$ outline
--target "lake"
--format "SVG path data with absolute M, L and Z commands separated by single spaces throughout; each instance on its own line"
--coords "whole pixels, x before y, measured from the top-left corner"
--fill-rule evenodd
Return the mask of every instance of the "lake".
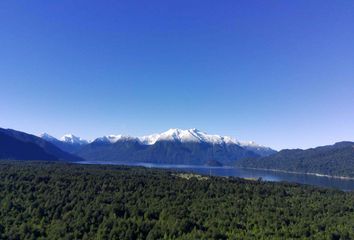
M 139 166 L 150 168 L 160 168 L 169 169 L 186 172 L 191 172 L 205 175 L 220 176 L 228 176 L 244 178 L 253 178 L 255 179 L 262 178 L 262 180 L 269 181 L 279 182 L 281 181 L 297 183 L 312 185 L 322 187 L 339 189 L 345 191 L 354 191 L 354 180 L 341 179 L 319 176 L 303 174 L 288 173 L 282 172 L 278 172 L 267 170 L 262 170 L 250 169 L 231 167 L 214 167 L 202 166 L 180 165 L 161 164 L 141 163 L 112 162 L 100 161 L 83 161 L 77 163 L 82 164 L 95 164 L 116 165 Z

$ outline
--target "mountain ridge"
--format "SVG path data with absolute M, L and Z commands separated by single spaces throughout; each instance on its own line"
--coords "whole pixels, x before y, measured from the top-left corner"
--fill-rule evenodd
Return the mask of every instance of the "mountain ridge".
M 16 151 L 21 152 L 24 146 L 31 149 L 25 151 L 32 151 L 43 152 L 47 154 L 41 154 L 45 157 L 49 158 L 48 160 L 52 160 L 75 161 L 82 161 L 82 158 L 62 150 L 53 144 L 41 138 L 34 135 L 19 131 L 11 129 L 6 129 L 0 128 L 0 133 L 4 138 L 13 143 L 13 145 L 5 147 L 7 142 L 3 142 L 3 147 L 0 148 L 0 152 L 4 152 L 10 149 L 15 157 L 19 155 L 14 152 Z M 23 147 L 16 150 L 16 146 Z M 45 160 L 41 158 L 42 159 L 30 159 L 33 160 Z M 16 157 L 13 159 L 23 160 Z M 31 144 L 32 148 L 29 147 Z
M 92 161 L 138 162 L 157 163 L 169 164 L 204 165 L 213 162 L 218 162 L 223 165 L 233 165 L 236 160 L 247 157 L 255 157 L 273 154 L 275 150 L 258 145 L 252 142 L 252 145 L 247 143 L 242 146 L 240 142 L 229 136 L 211 135 L 194 128 L 186 130 L 178 129 L 170 129 L 164 132 L 141 137 L 135 137 L 119 135 L 109 135 L 97 139 L 79 149 L 76 153 L 83 158 Z
M 77 152 L 84 146 L 96 142 L 113 144 L 119 141 L 137 141 L 144 145 L 153 145 L 159 141 L 174 141 L 184 143 L 189 143 L 194 142 L 198 143 L 219 144 L 236 144 L 250 151 L 256 152 L 259 155 L 263 156 L 275 153 L 276 151 L 268 147 L 257 144 L 253 141 L 249 142 L 241 142 L 232 137 L 228 136 L 215 135 L 208 134 L 195 128 L 185 130 L 176 128 L 172 128 L 162 133 L 157 133 L 145 136 L 137 137 L 126 135 L 107 135 L 88 141 L 71 134 L 64 135 L 62 138 L 58 139 L 50 135 L 45 133 L 40 136 L 56 145 L 66 151 L 73 153 Z

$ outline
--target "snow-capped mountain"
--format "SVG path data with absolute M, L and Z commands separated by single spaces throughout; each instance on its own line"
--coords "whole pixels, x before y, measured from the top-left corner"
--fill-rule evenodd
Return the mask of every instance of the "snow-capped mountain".
M 101 142 L 114 143 L 121 140 L 137 140 L 146 145 L 152 145 L 159 141 L 173 141 L 185 143 L 190 142 L 202 143 L 201 142 L 212 144 L 240 144 L 237 140 L 229 136 L 211 135 L 194 128 L 186 130 L 173 128 L 166 131 L 167 132 L 158 133 L 146 136 L 138 137 L 127 136 L 121 135 L 110 135 L 101 137 L 94 140 L 93 142 Z
M 226 136 L 208 134 L 195 128 L 186 130 L 173 128 L 161 133 L 152 134 L 147 136 L 137 137 L 122 135 L 109 135 L 97 138 L 92 141 L 88 141 L 68 133 L 58 140 L 48 134 L 41 134 L 42 138 L 54 144 L 63 150 L 71 153 L 75 153 L 79 156 L 88 160 L 101 161 L 145 162 L 158 163 L 185 164 L 206 164 L 209 162 L 218 162 L 223 165 L 231 165 L 239 159 L 251 157 L 267 156 L 276 152 L 272 149 L 259 145 L 253 142 L 241 142 L 232 137 Z
M 46 133 L 42 133 L 44 134 L 39 135 L 39 137 L 45 140 L 50 142 L 53 141 L 57 140 L 57 141 L 59 140 L 54 137 Z
M 158 141 L 167 141 L 190 142 L 201 142 L 213 144 L 225 144 L 236 143 L 236 140 L 230 137 L 226 136 L 214 135 L 210 135 L 206 133 L 194 128 L 194 129 L 183 130 L 181 129 L 170 129 L 167 131 L 160 134 L 155 134 L 147 136 L 140 137 L 139 140 L 143 143 L 149 145 L 155 144 Z
M 233 137 L 208 134 L 197 129 L 189 129 L 185 130 L 179 129 L 170 129 L 164 132 L 140 137 L 136 137 L 120 135 L 109 135 L 98 138 L 78 150 L 78 155 L 88 160 L 97 161 L 139 162 L 161 163 L 174 164 L 208 164 L 208 162 L 218 162 L 223 165 L 233 165 L 238 159 L 268 155 L 274 150 L 258 145 L 253 142 L 249 143 L 241 143 Z
M 239 141 L 234 138 L 229 136 L 211 135 L 201 131 L 195 128 L 186 130 L 178 129 L 170 129 L 167 131 L 160 134 L 155 134 L 148 136 L 140 137 L 139 139 L 142 143 L 150 145 L 154 144 L 158 141 L 167 141 L 190 142 L 194 142 L 214 144 L 235 144 L 240 146 L 248 150 L 256 153 L 261 156 L 267 156 L 272 154 L 276 152 L 276 151 L 268 147 L 263 146 L 258 144 L 253 141 L 245 142 Z
M 137 138 L 129 136 L 121 135 L 107 135 L 109 136 L 105 136 L 97 138 L 93 141 L 92 142 L 98 143 L 96 142 L 106 143 L 110 143 L 112 144 L 117 142 L 120 141 L 137 140 Z
M 256 153 L 261 156 L 268 156 L 273 154 L 277 152 L 271 148 L 263 146 L 258 144 L 253 141 L 248 141 L 250 142 L 238 142 L 238 146 L 239 145 L 244 148 L 251 151 Z
M 172 141 L 184 143 L 192 142 L 197 143 L 222 144 L 236 144 L 240 146 L 248 149 L 252 151 L 266 151 L 275 152 L 270 148 L 259 145 L 252 141 L 248 142 L 243 142 L 239 141 L 234 138 L 229 136 L 212 135 L 201 131 L 195 128 L 186 130 L 173 128 L 164 132 L 140 137 L 136 137 L 121 135 L 110 135 L 101 137 L 94 140 L 94 142 L 116 143 L 118 141 L 123 141 L 134 140 L 139 142 L 145 145 L 152 145 L 159 141 Z
M 60 141 L 72 144 L 76 144 L 81 145 L 90 143 L 88 141 L 76 136 L 72 134 L 65 134 L 64 136 L 60 138 Z
M 70 153 L 74 153 L 81 147 L 88 144 L 90 143 L 88 141 L 76 136 L 72 134 L 67 134 L 62 137 L 59 139 L 56 138 L 46 133 L 44 133 L 40 135 L 41 138 L 53 144 L 62 150 L 63 150 Z
M 45 140 L 50 141 L 59 141 L 71 144 L 78 144 L 80 145 L 87 144 L 90 142 L 86 140 L 76 136 L 72 134 L 66 134 L 59 139 L 56 138 L 47 133 L 44 133 L 39 136 L 40 137 Z
M 263 146 L 255 143 L 254 141 L 246 142 L 239 141 L 234 138 L 229 136 L 212 135 L 201 131 L 195 128 L 186 130 L 173 128 L 164 132 L 140 137 L 135 137 L 123 135 L 109 135 L 97 138 L 93 142 L 109 143 L 113 144 L 119 141 L 138 141 L 142 144 L 147 145 L 153 145 L 157 142 L 162 141 L 171 141 L 183 143 L 197 143 L 220 144 L 235 144 L 240 146 L 248 150 L 255 152 L 260 155 L 263 156 L 269 155 L 275 153 L 276 151 L 268 147 Z

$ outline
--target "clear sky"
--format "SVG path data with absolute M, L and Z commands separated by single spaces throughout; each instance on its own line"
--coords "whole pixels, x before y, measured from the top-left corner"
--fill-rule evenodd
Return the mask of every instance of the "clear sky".
M 354 140 L 354 1 L 347 0 L 335 1 L 331 0 L 263 1 L 216 0 L 140 1 L 91 1 L 87 0 L 33 1 L 1 0 L 0 8 L 0 127 L 11 128 L 35 134 L 47 132 L 57 137 L 69 132 L 88 139 L 108 134 L 144 135 L 164 131 L 170 128 L 196 128 L 214 134 L 231 135 L 240 140 L 252 140 L 275 149 L 288 148 L 304 148 L 333 143 L 342 140 Z

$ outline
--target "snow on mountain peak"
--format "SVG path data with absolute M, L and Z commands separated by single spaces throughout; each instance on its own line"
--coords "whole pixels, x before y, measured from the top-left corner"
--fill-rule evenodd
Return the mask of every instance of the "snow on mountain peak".
M 228 144 L 232 143 L 236 143 L 236 140 L 230 137 L 224 136 L 214 135 L 210 135 L 195 128 L 186 130 L 172 128 L 160 134 L 155 134 L 147 136 L 144 136 L 139 138 L 142 143 L 146 144 L 151 145 L 157 142 L 158 141 L 168 141 L 191 142 L 202 142 L 214 144 L 220 144 L 224 143 Z
M 87 144 L 88 142 L 88 141 L 76 136 L 72 134 L 65 134 L 64 136 L 60 138 L 60 141 L 73 144 L 80 144 L 78 145 Z
M 153 135 L 143 136 L 138 138 L 141 143 L 148 145 L 152 145 L 157 141 L 160 136 L 160 134 L 151 134 Z
M 263 146 L 256 143 L 257 142 L 251 141 L 247 141 L 249 142 L 238 142 L 239 145 L 243 147 L 247 147 L 260 148 L 267 148 Z
M 250 142 L 238 142 L 238 146 L 239 145 L 244 148 L 248 150 L 252 151 L 260 155 L 261 156 L 268 156 L 276 152 L 276 151 L 268 147 L 263 146 L 258 144 L 253 141 L 248 141 Z
M 232 137 L 226 136 L 214 135 L 208 134 L 195 128 L 185 130 L 176 128 L 172 128 L 167 131 L 146 136 L 139 137 L 135 137 L 124 135 L 109 135 L 97 138 L 92 141 L 87 141 L 83 139 L 72 134 L 66 134 L 59 140 L 52 136 L 46 133 L 41 134 L 40 137 L 46 140 L 51 142 L 56 141 L 60 141 L 71 144 L 76 145 L 82 145 L 87 144 L 93 142 L 100 142 L 113 144 L 119 141 L 138 141 L 142 144 L 148 145 L 152 145 L 160 141 L 174 141 L 184 143 L 191 142 L 198 143 L 221 144 L 235 144 L 240 146 L 244 148 L 255 152 L 261 155 L 267 155 L 271 154 L 275 152 L 273 149 L 259 145 L 253 141 L 245 142 L 241 142 Z
M 45 140 L 58 140 L 56 138 L 47 133 L 43 133 L 38 136 L 42 138 Z
M 93 141 L 98 142 L 115 143 L 118 141 L 127 140 L 133 140 L 137 138 L 135 138 L 130 136 L 120 135 L 107 135 L 109 136 L 104 136 L 96 139 Z

